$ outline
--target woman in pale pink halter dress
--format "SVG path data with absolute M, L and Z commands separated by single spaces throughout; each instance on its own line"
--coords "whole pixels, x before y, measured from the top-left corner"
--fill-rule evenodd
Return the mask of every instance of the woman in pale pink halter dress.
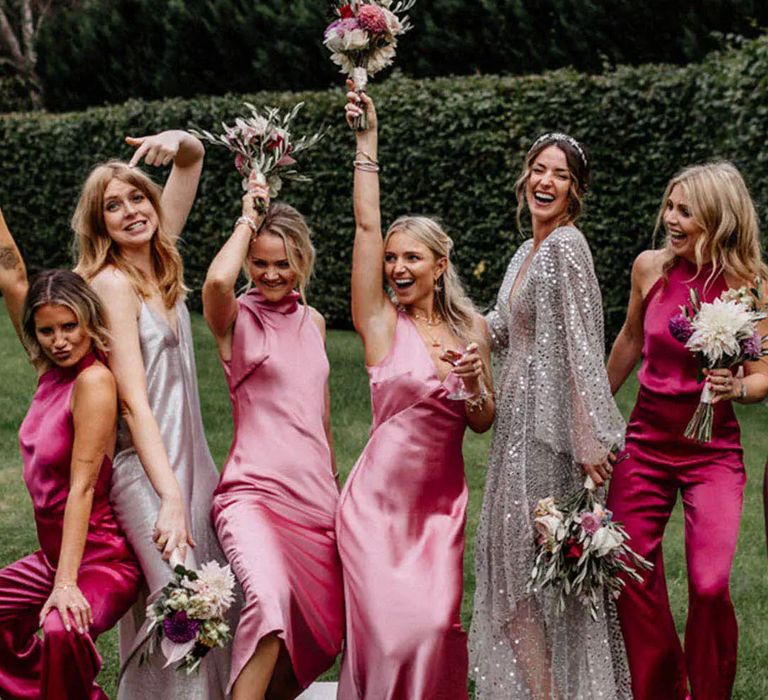
M 333 664 L 341 648 L 344 621 L 342 580 L 334 527 L 338 495 L 329 420 L 328 365 L 324 344 L 324 320 L 318 312 L 300 302 L 315 258 L 306 223 L 297 211 L 284 203 L 271 204 L 263 217 L 254 207 L 255 198 L 267 199 L 266 189 L 256 185 L 243 199 L 243 213 L 232 235 L 210 266 L 203 293 L 205 317 L 216 339 L 230 390 L 236 432 L 213 503 L 212 515 L 220 542 L 242 587 L 246 600 L 233 644 L 230 683 L 234 700 L 286 699 L 294 697 Z M 255 288 L 236 299 L 234 289 L 244 261 Z
M 376 115 L 370 97 L 349 93 L 347 121 L 367 110 L 370 128 L 357 134 L 354 188 L 356 226 L 352 279 L 352 307 L 354 323 L 363 340 L 371 385 L 373 420 L 370 440 L 347 481 L 341 496 L 337 520 L 337 534 L 344 573 L 347 637 L 338 693 L 340 700 L 462 700 L 467 698 L 467 643 L 460 619 L 467 492 L 461 448 L 466 425 L 479 432 L 489 429 L 495 413 L 488 374 L 489 346 L 483 321 L 465 295 L 448 256 L 453 243 L 436 222 L 424 217 L 402 217 L 393 223 L 383 241 L 380 223 Z M 384 275 L 398 302 L 395 306 L 383 290 Z

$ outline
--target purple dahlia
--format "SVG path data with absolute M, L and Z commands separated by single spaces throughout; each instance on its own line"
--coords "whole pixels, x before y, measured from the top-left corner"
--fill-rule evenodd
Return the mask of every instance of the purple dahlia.
M 669 328 L 670 332 L 675 339 L 682 343 L 686 343 L 690 338 L 694 331 L 692 324 L 684 314 L 677 314 L 670 319 L 669 324 Z
M 185 611 L 178 611 L 163 620 L 163 630 L 166 638 L 175 643 L 182 644 L 192 641 L 196 638 L 201 624 L 197 621 L 188 617 Z

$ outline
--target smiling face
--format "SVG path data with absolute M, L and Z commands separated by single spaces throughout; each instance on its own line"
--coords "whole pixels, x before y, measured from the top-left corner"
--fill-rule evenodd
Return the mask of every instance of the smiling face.
M 667 234 L 668 244 L 675 255 L 682 257 L 692 262 L 696 262 L 695 249 L 696 243 L 706 231 L 694 218 L 690 203 L 683 190 L 682 185 L 676 184 L 671 190 L 664 206 L 663 221 Z
M 247 261 L 248 272 L 251 279 L 256 288 L 268 301 L 277 302 L 294 289 L 297 282 L 297 274 L 292 268 L 287 256 L 285 243 L 281 237 L 267 232 L 263 232 L 251 240 Z
M 114 177 L 108 184 L 104 192 L 103 203 L 103 214 L 106 231 L 110 238 L 120 247 L 136 248 L 141 247 L 149 243 L 157 230 L 159 221 L 158 213 L 145 193 L 134 185 Z
M 35 310 L 34 316 L 35 336 L 45 357 L 52 363 L 61 367 L 69 367 L 78 363 L 88 352 L 92 346 L 92 338 L 76 315 L 69 307 L 56 304 L 43 304 Z
M 388 283 L 395 293 L 398 302 L 402 305 L 409 305 L 427 302 L 431 303 L 434 293 L 435 283 L 445 271 L 447 261 L 445 257 L 437 259 L 429 247 L 402 231 L 397 231 L 388 236 L 384 256 L 384 272 Z
M 526 189 L 526 199 L 534 224 L 538 225 L 563 221 L 568 215 L 569 194 L 572 180 L 565 153 L 558 146 L 553 144 L 540 152 L 530 165 L 529 174 Z

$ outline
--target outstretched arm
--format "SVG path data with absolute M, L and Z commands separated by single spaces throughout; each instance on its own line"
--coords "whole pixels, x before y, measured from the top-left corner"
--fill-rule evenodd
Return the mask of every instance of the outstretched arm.
M 205 151 L 201 142 L 189 133 L 179 130 L 169 130 L 152 135 L 140 137 L 126 137 L 126 142 L 137 149 L 129 163 L 131 167 L 137 166 L 143 158 L 146 164 L 159 167 L 173 163 L 172 170 L 164 187 L 161 201 L 162 205 L 165 228 L 170 237 L 174 240 L 180 236 L 194 202 L 201 173 Z
M 378 148 L 377 117 L 375 107 L 370 97 L 350 91 L 346 108 L 346 117 L 349 124 L 365 110 L 368 117 L 369 129 L 356 133 L 356 145 L 353 200 L 356 226 L 353 253 L 352 276 L 352 316 L 355 327 L 362 337 L 366 351 L 366 363 L 373 364 L 381 360 L 388 350 L 394 327 L 395 317 L 394 308 L 383 289 L 383 257 L 384 249 L 381 223 L 379 178 L 377 170 Z
M 26 269 L 19 251 L 7 225 L 0 208 L 0 291 L 4 299 L 9 316 L 20 339 L 22 338 L 21 331 L 21 311 L 28 289 Z

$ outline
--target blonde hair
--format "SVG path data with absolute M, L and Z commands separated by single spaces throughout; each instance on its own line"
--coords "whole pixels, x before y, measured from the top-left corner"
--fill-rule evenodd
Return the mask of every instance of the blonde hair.
M 551 146 L 555 146 L 561 150 L 565 156 L 571 180 L 568 196 L 568 207 L 561 223 L 574 222 L 579 218 L 583 210 L 583 202 L 589 183 L 591 173 L 583 146 L 567 135 L 558 133 L 544 134 L 537 139 L 527 153 L 521 173 L 515 184 L 515 191 L 517 200 L 516 219 L 518 230 L 522 232 L 522 214 L 526 204 L 526 190 L 534 162 L 541 153 Z
M 258 236 L 267 235 L 273 235 L 282 239 L 286 252 L 286 258 L 291 270 L 296 276 L 297 285 L 303 304 L 307 307 L 306 294 L 306 289 L 313 273 L 316 253 L 311 240 L 311 232 L 305 218 L 293 207 L 281 201 L 270 204 L 258 232 L 251 237 L 251 244 Z M 245 275 L 251 281 L 247 262 L 244 266 Z
M 679 185 L 690 207 L 692 218 L 704 231 L 695 244 L 697 275 L 707 257 L 714 264 L 707 285 L 722 273 L 751 284 L 758 277 L 765 281 L 768 269 L 762 260 L 758 216 L 747 187 L 738 169 L 731 162 L 721 161 L 687 167 L 672 178 L 666 188 L 654 230 L 654 243 L 664 224 L 664 215 L 669 197 L 674 187 Z M 676 257 L 667 238 L 664 249 L 666 254 L 663 266 L 665 275 L 674 264 Z
M 186 292 L 183 280 L 183 262 L 174 242 L 165 230 L 161 205 L 162 189 L 138 168 L 131 168 L 124 162 L 114 160 L 95 166 L 84 183 L 71 223 L 75 234 L 76 272 L 90 282 L 105 266 L 112 265 L 126 274 L 137 294 L 144 299 L 152 295 L 151 283 L 143 272 L 125 258 L 119 246 L 108 235 L 104 219 L 104 194 L 110 182 L 117 179 L 136 188 L 148 198 L 158 215 L 159 221 L 158 228 L 151 240 L 151 262 L 161 296 L 166 307 L 171 309 Z
M 32 364 L 40 368 L 50 365 L 36 336 L 35 313 L 42 306 L 48 304 L 63 306 L 71 310 L 92 340 L 95 347 L 106 355 L 109 339 L 109 334 L 101 301 L 98 296 L 86 282 L 76 273 L 68 270 L 57 269 L 40 272 L 30 280 L 28 292 L 22 310 L 21 328 L 23 341 Z
M 386 246 L 391 236 L 397 233 L 403 233 L 422 243 L 430 250 L 437 260 L 445 258 L 447 262 L 446 268 L 435 288 L 434 299 L 434 311 L 444 319 L 453 333 L 463 341 L 479 341 L 474 330 L 475 324 L 476 308 L 466 293 L 450 258 L 450 254 L 454 244 L 438 222 L 430 218 L 419 216 L 401 216 L 392 223 L 385 236 L 384 245 Z

